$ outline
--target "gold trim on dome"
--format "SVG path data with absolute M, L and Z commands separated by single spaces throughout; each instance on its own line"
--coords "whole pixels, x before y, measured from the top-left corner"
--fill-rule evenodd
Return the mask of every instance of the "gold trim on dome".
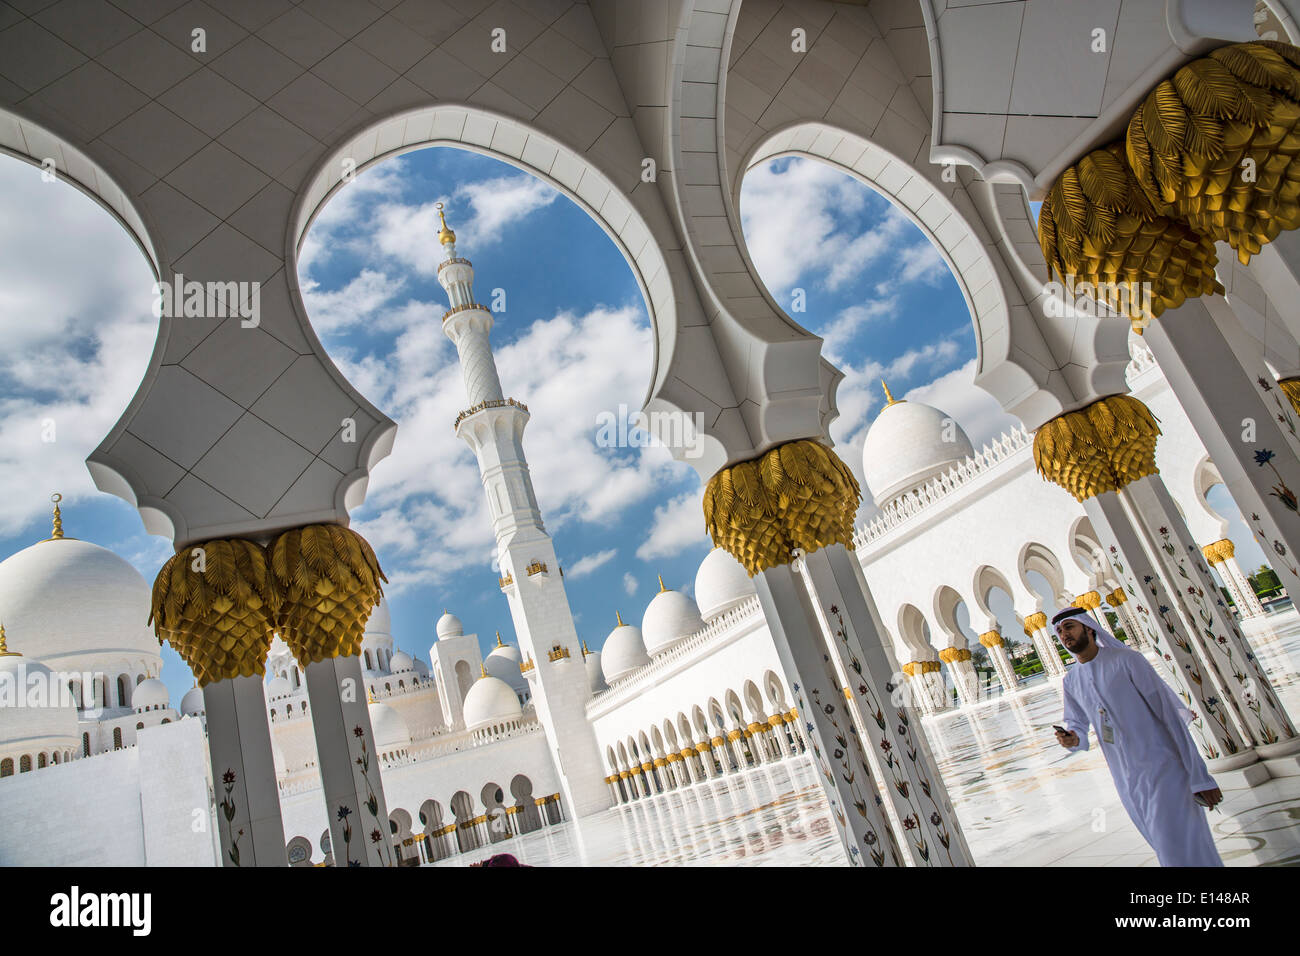
M 882 377 L 881 382 L 887 401 L 884 408 L 888 408 L 895 404 L 903 403 L 906 400 L 895 399 L 892 394 L 885 380 Z
M 64 534 L 62 522 L 61 512 L 59 504 L 62 499 L 62 495 L 56 492 L 52 494 L 50 499 L 54 505 L 52 519 L 52 532 L 51 536 L 48 540 L 58 540 L 64 538 Z
M 616 614 L 617 626 L 621 627 L 625 626 L 621 618 L 621 613 L 616 609 Z
M 661 573 L 657 575 L 660 588 L 659 593 L 663 593 L 667 590 L 663 582 Z
M 9 651 L 7 647 L 7 641 L 4 624 L 0 621 L 0 657 L 17 656 L 23 656 L 17 652 Z
M 504 645 L 501 638 L 499 628 L 496 632 L 496 647 L 503 647 Z

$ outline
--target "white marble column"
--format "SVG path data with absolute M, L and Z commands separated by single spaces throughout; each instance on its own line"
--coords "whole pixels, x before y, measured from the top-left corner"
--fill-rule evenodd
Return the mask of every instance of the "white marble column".
M 850 692 L 850 712 L 858 724 L 858 739 L 870 750 L 881 769 L 891 807 L 902 824 L 901 844 L 917 866 L 969 866 L 974 862 L 915 710 L 907 705 L 906 694 L 896 695 L 898 671 L 885 642 L 885 633 L 871 599 L 861 566 L 843 545 L 833 544 L 801 557 L 799 573 L 831 657 Z
M 1221 563 L 1222 567 L 1235 579 L 1242 594 L 1244 605 L 1247 609 L 1244 615 L 1245 619 L 1251 619 L 1265 616 L 1266 612 L 1247 576 L 1242 569 L 1234 554 L 1228 554 Z
M 902 670 L 905 676 L 904 689 L 908 694 L 913 705 L 919 709 L 923 715 L 929 715 L 936 712 L 937 708 L 932 689 L 929 683 L 923 661 L 913 661 L 903 665 Z
M 1231 594 L 1238 613 L 1243 620 L 1263 616 L 1265 612 L 1254 591 L 1235 558 L 1235 547 L 1230 539 L 1224 538 L 1202 547 L 1202 554 L 1210 565 L 1218 570 L 1225 586 Z
M 771 729 L 771 733 L 776 743 L 780 755 L 780 759 L 784 760 L 791 755 L 790 747 L 786 735 L 784 727 L 784 720 L 779 716 L 774 716 L 769 722 Z
M 1218 673 L 1204 663 L 1190 641 L 1182 609 L 1181 595 L 1171 591 L 1161 570 L 1156 567 L 1117 492 L 1108 492 L 1083 500 L 1084 509 L 1126 591 L 1131 594 L 1135 611 L 1143 622 L 1145 637 L 1158 658 L 1158 669 L 1197 717 L 1188 726 L 1212 773 L 1238 769 L 1258 762 L 1250 738 L 1243 736 L 1231 714 L 1229 700 L 1218 684 Z
M 1300 737 L 1248 642 L 1219 598 L 1218 586 L 1159 475 L 1153 475 L 1128 484 L 1121 493 L 1140 531 L 1146 531 L 1153 555 L 1166 569 L 1166 579 L 1180 581 L 1187 607 L 1195 615 L 1193 632 L 1203 655 L 1221 677 L 1221 686 L 1236 704 L 1235 714 L 1244 736 L 1248 735 L 1262 759 L 1300 753 Z
M 941 651 L 940 656 L 948 665 L 954 686 L 957 690 L 961 706 L 970 706 L 979 700 L 978 681 L 969 649 L 949 647 Z
M 1219 295 L 1190 300 L 1149 326 L 1144 337 L 1252 532 L 1263 544 L 1288 591 L 1300 591 L 1300 418 L 1260 357 L 1243 348 L 1240 322 L 1229 303 Z
M 1150 645 L 1146 635 L 1146 630 L 1142 622 L 1137 615 L 1136 609 L 1125 589 L 1121 586 L 1108 594 L 1106 599 L 1108 604 L 1116 611 L 1124 628 L 1127 639 L 1127 646 L 1140 651 L 1145 651 Z
M 903 866 L 906 860 L 897 837 L 877 802 L 877 780 L 863 757 L 839 676 L 828 666 L 826 640 L 806 588 L 800 582 L 789 564 L 762 570 L 753 577 L 764 614 L 799 716 L 804 722 L 821 785 L 832 810 L 831 818 L 851 866 Z M 868 677 L 874 685 L 878 679 L 874 671 Z
M 1040 611 L 1026 616 L 1024 620 L 1025 631 L 1030 638 L 1037 652 L 1045 674 L 1051 679 L 1062 679 L 1066 670 L 1057 648 L 1056 640 L 1048 624 L 1047 615 Z
M 982 646 L 986 647 L 988 654 L 1005 693 L 1009 694 L 1015 691 L 1020 683 L 1016 675 L 1007 650 L 1005 642 L 999 630 L 991 630 L 979 636 L 979 640 Z
M 262 677 L 253 675 L 210 682 L 203 687 L 209 753 L 216 804 L 220 866 L 288 866 L 286 848 Z
M 355 655 L 312 662 L 304 668 L 325 804 L 329 820 L 332 846 L 337 866 L 392 866 L 396 863 L 387 837 L 388 815 L 359 657 Z

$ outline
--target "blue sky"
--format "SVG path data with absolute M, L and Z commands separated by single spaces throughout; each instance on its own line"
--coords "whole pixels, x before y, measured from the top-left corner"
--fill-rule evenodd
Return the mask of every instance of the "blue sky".
M 494 546 L 473 454 L 452 434 L 452 419 L 467 404 L 453 346 L 440 329 L 446 298 L 437 281 L 437 201 L 445 202 L 460 254 L 474 261 L 479 302 L 505 291 L 492 336 L 503 389 L 532 410 L 524 442 L 541 508 L 563 566 L 580 636 L 597 649 L 615 624 L 615 611 L 638 623 L 661 574 L 667 586 L 692 591 L 696 567 L 707 552 L 697 473 L 658 448 L 597 447 L 598 414 L 639 409 L 649 383 L 652 334 L 638 285 L 617 247 L 584 211 L 538 179 L 476 153 L 438 147 L 410 153 L 370 169 L 330 201 L 306 239 L 299 271 L 309 315 L 329 353 L 354 385 L 400 424 L 394 453 L 375 467 L 365 504 L 353 514 L 353 526 L 371 541 L 386 571 L 397 645 L 426 661 L 441 608 L 451 608 L 487 649 L 496 630 L 513 641 L 513 628 L 492 567 Z M 156 325 L 149 311 L 152 277 L 128 235 L 95 203 L 63 184 L 44 184 L 33 167 L 0 157 L 0 406 L 0 557 L 48 536 L 50 491 L 63 492 L 66 532 L 109 547 L 131 561 L 150 582 L 171 551 L 169 542 L 146 534 L 133 507 L 93 488 L 83 462 L 126 406 L 148 362 Z M 845 372 L 831 436 L 860 479 L 864 432 L 883 402 L 878 379 L 886 377 L 896 396 L 935 404 L 959 420 L 977 447 L 1013 424 L 990 397 L 971 384 L 975 345 L 965 302 L 933 245 L 874 191 L 818 162 L 786 158 L 753 169 L 745 180 L 740 209 L 751 256 L 775 300 L 826 341 L 825 354 Z M 186 665 L 166 647 L 164 677 L 176 702 L 192 682 Z M 57 441 L 40 440 L 47 421 L 56 423 Z M 802 289 L 807 311 L 793 312 L 794 291 Z M 1237 524 L 1232 535 L 1241 546 L 1251 535 Z

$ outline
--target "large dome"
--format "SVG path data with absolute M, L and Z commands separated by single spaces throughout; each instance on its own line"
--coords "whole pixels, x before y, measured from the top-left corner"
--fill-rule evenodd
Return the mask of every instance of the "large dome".
M 484 660 L 484 667 L 489 676 L 495 677 L 505 682 L 518 693 L 527 690 L 527 681 L 520 668 L 522 657 L 518 647 L 508 644 L 500 644 L 492 649 Z
M 704 625 L 698 607 L 689 596 L 679 591 L 663 588 L 651 601 L 643 617 L 642 629 L 646 650 L 650 655 L 658 654 L 700 630 Z
M 78 716 L 74 703 L 65 698 L 64 688 L 48 667 L 19 653 L 10 651 L 0 655 L 0 683 L 11 683 L 14 688 L 22 688 L 23 692 L 16 693 L 14 702 L 0 707 L 0 756 L 12 758 L 17 769 L 21 754 L 30 754 L 34 759 L 41 752 L 79 749 Z M 26 689 L 39 686 L 47 694 L 44 702 L 29 697 Z
M 620 678 L 649 663 L 649 657 L 646 651 L 641 629 L 634 626 L 622 624 L 620 618 L 620 624 L 610 633 L 601 649 L 601 665 L 603 674 L 607 683 L 611 683 Z
M 465 698 L 463 712 L 466 729 L 473 730 L 502 721 L 522 718 L 522 709 L 515 691 L 505 682 L 493 676 L 482 676 L 471 687 Z
M 696 599 L 701 616 L 705 619 L 710 619 L 732 608 L 756 593 L 753 581 L 735 558 L 722 548 L 715 548 L 705 558 L 697 571 L 695 589 Z
M 0 612 L 11 636 L 23 636 L 22 652 L 27 658 L 40 660 L 55 670 L 78 670 L 78 658 L 108 654 L 149 657 L 153 673 L 161 667 L 160 647 L 147 622 L 151 605 L 151 587 L 127 561 L 101 546 L 69 537 L 41 541 L 0 562 Z
M 386 597 L 381 597 L 379 604 L 373 608 L 370 615 L 367 619 L 364 629 L 365 634 L 391 635 L 391 615 L 389 605 Z
M 411 736 L 406 722 L 395 709 L 382 702 L 370 702 L 368 707 L 376 748 L 380 752 L 409 747 L 411 740 Z
M 911 490 L 974 454 L 969 438 L 953 418 L 937 408 L 917 402 L 892 400 L 880 413 L 868 431 L 863 448 L 864 477 L 875 502 L 880 507 L 901 493 Z

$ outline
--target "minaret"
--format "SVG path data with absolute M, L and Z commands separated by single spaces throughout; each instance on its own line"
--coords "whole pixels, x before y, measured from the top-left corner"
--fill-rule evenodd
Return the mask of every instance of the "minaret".
M 451 307 L 443 317 L 443 330 L 457 347 L 469 405 L 454 421 L 455 432 L 476 454 L 497 542 L 500 571 L 499 585 L 507 597 L 522 656 L 535 664 L 524 672 L 533 685 L 532 698 L 544 729 L 567 801 L 574 814 L 580 816 L 609 807 L 610 797 L 596 739 L 584 709 L 591 691 L 553 543 L 544 528 L 522 445 L 522 435 L 529 418 L 528 408 L 514 399 L 504 397 L 488 339 L 494 321 L 488 308 L 475 302 L 472 287 L 474 273 L 470 261 L 457 256 L 454 233 L 447 226 L 440 202 L 437 207 L 442 224 L 439 238 L 446 255 L 438 270 L 438 280 L 448 294 Z

